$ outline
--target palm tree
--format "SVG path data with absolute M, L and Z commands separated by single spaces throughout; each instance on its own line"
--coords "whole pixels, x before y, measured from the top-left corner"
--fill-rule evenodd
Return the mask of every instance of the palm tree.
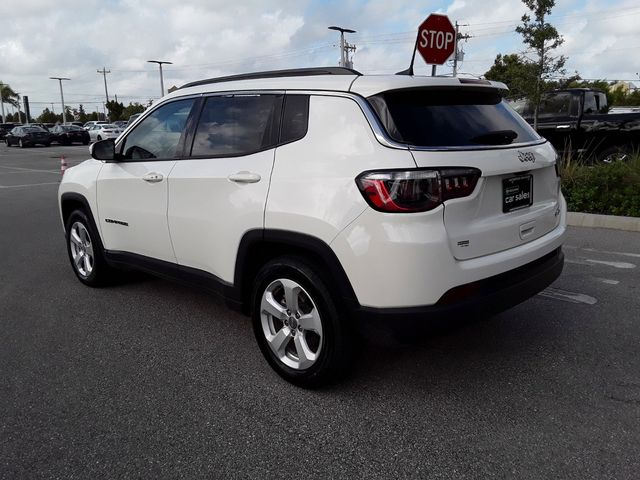
M 0 87 L 2 102 L 17 107 L 19 106 L 18 96 L 8 84 L 5 84 L 0 81 Z

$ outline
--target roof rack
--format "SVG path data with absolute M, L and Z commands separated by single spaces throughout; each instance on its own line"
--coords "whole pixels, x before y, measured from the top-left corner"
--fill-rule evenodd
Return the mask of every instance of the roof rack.
M 362 75 L 361 73 L 353 69 L 342 67 L 314 67 L 310 68 L 290 69 L 259 72 L 227 76 L 208 79 L 188 83 L 180 87 L 180 89 L 208 84 L 242 80 L 249 80 L 269 78 L 307 76 L 330 75 Z

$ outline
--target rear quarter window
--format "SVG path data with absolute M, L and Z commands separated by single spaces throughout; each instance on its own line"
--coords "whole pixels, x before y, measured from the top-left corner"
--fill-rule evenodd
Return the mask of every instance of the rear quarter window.
M 522 117 L 515 112 L 502 97 L 498 91 L 492 90 L 454 89 L 448 90 L 428 89 L 388 91 L 368 98 L 369 102 L 377 114 L 390 137 L 398 142 L 421 147 L 467 147 L 531 142 L 541 139 Z

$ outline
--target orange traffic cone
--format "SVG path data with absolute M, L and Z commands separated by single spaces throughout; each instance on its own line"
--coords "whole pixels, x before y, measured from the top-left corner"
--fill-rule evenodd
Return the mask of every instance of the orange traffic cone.
M 61 176 L 64 176 L 64 174 L 68 167 L 68 165 L 67 163 L 64 155 L 61 155 L 60 160 L 60 166 Z

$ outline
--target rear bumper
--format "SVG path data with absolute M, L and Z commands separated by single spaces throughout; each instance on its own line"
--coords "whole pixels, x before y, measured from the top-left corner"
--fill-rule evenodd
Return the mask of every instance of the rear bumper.
M 550 253 L 534 261 L 517 268 L 489 278 L 455 287 L 444 294 L 440 300 L 434 305 L 399 308 L 377 308 L 360 306 L 353 311 L 356 321 L 365 329 L 372 324 L 383 324 L 390 327 L 413 328 L 430 321 L 453 320 L 471 315 L 477 317 L 495 314 L 514 306 L 530 298 L 548 286 L 561 274 L 564 263 L 564 255 L 560 247 Z

